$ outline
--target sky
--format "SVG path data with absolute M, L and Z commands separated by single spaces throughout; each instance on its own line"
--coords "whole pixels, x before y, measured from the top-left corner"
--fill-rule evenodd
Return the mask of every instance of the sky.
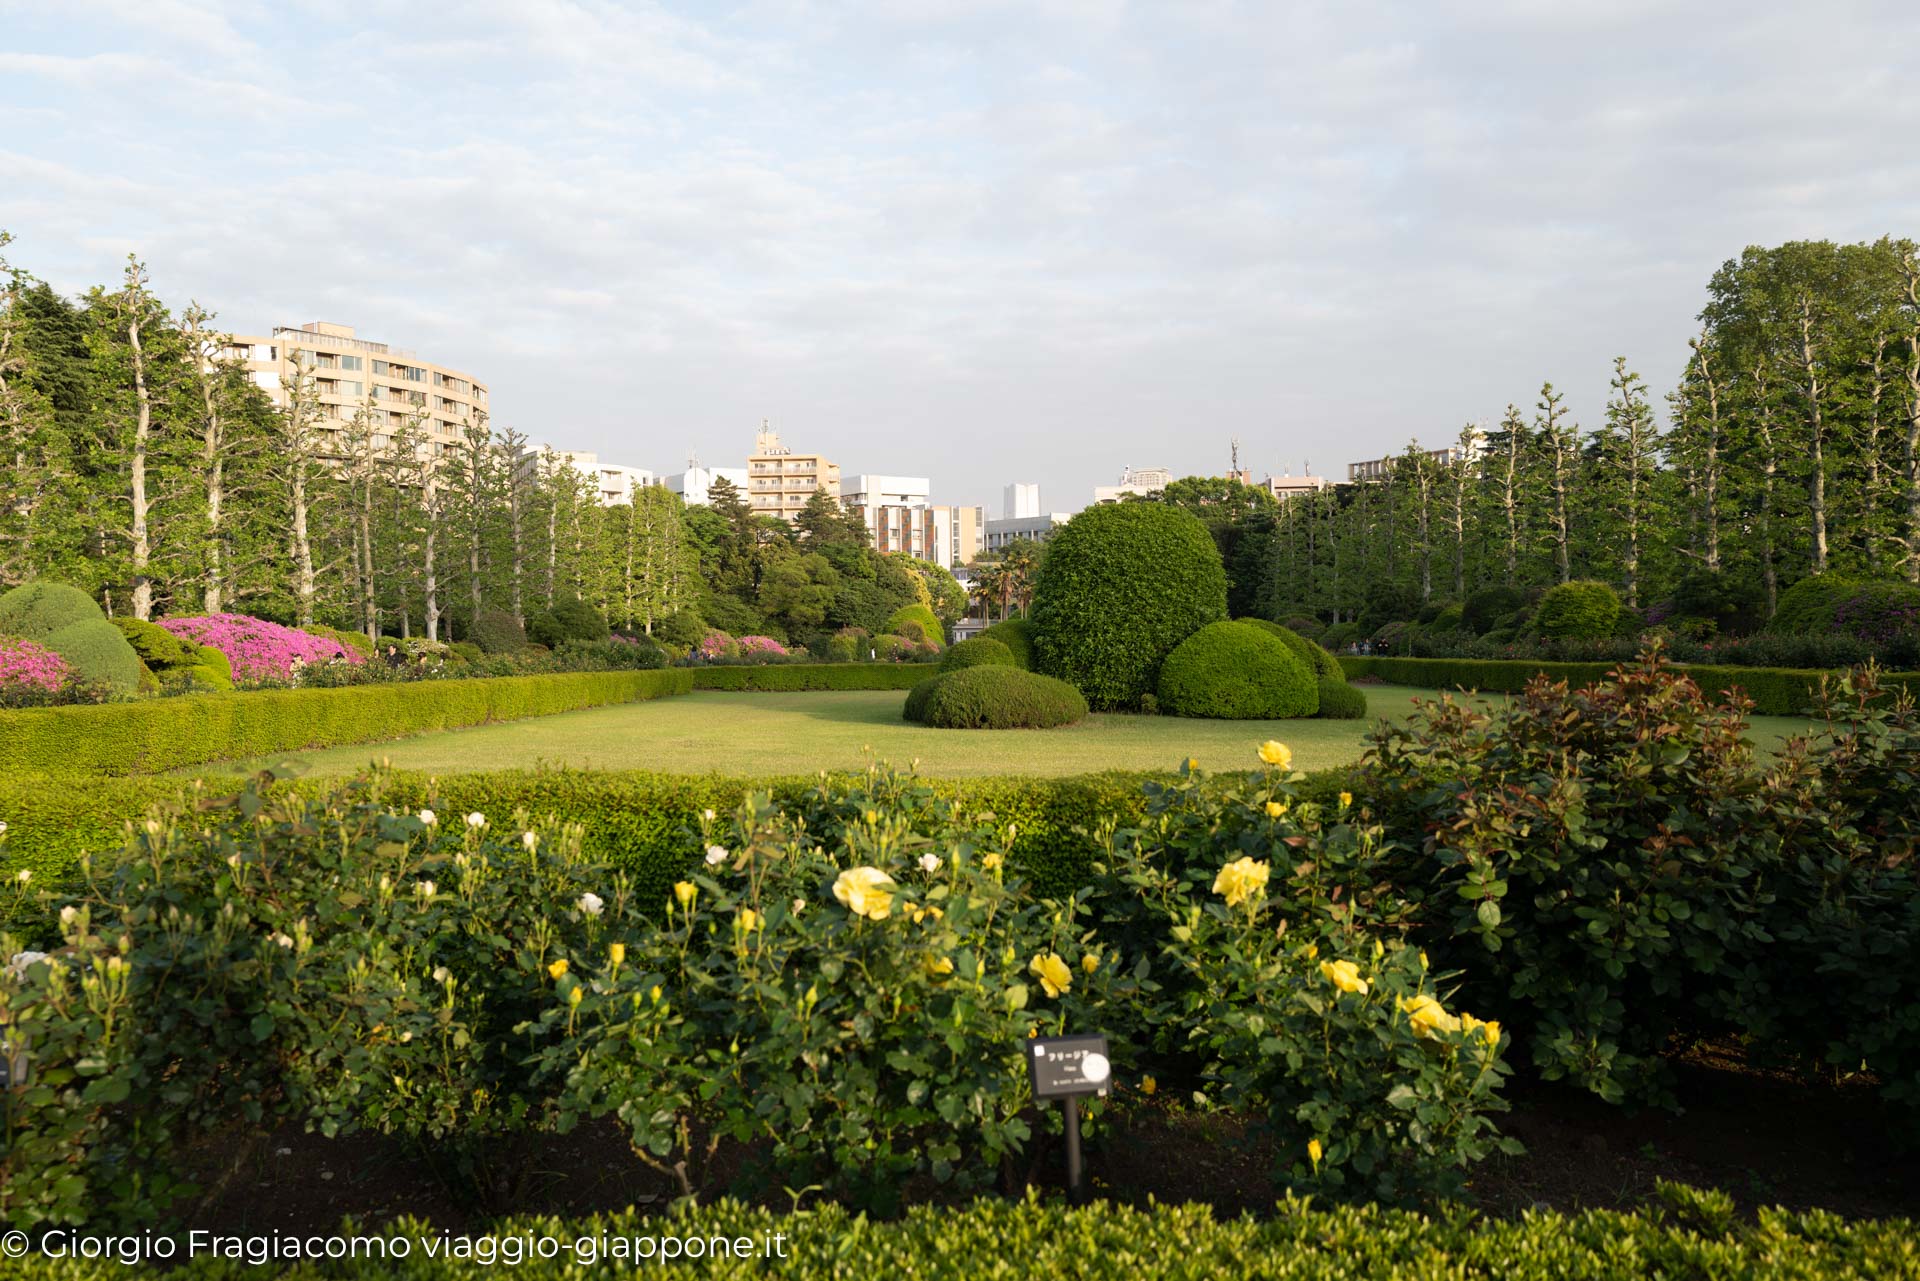
M 860 472 L 930 476 L 936 501 L 999 508 L 1006 483 L 1040 482 L 1045 509 L 1074 511 L 1129 465 L 1222 475 L 1234 437 L 1252 473 L 1345 475 L 1345 463 L 1452 438 L 1555 382 L 1585 425 L 1601 418 L 1613 357 L 1623 354 L 1661 396 L 1677 380 L 1712 271 L 1748 244 L 1920 234 L 1920 4 L 1523 0 L 1450 3 L 1049 0 L 750 0 L 735 4 L 623 4 L 549 0 L 261 5 L 179 0 L 0 2 L 0 226 L 17 236 L 8 256 L 68 293 L 113 280 L 132 251 L 170 303 L 198 300 L 234 333 L 327 319 L 487 382 L 496 425 L 654 471 L 742 463 L 764 418 L 793 446 Z

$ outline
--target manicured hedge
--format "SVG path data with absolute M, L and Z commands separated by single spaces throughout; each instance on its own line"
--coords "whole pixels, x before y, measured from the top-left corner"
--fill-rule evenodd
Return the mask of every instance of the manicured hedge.
M 1319 706 L 1316 715 L 1323 719 L 1361 719 L 1366 716 L 1368 705 L 1364 691 L 1348 683 L 1343 677 L 1338 679 L 1323 676 L 1318 679 Z
M 929 727 L 953 729 L 1039 729 L 1071 724 L 1086 718 L 1088 703 L 1078 690 L 1066 682 L 1008 665 L 974 665 L 941 675 L 925 693 L 920 716 Z
M 533 815 L 553 815 L 583 824 L 586 854 L 632 873 L 646 894 L 660 896 L 691 866 L 699 847 L 692 835 L 703 809 L 727 812 L 749 792 L 767 793 L 784 805 L 816 791 L 818 775 L 747 778 L 624 771 L 540 770 L 460 774 L 436 778 L 408 771 L 391 774 L 388 793 L 398 804 L 458 815 L 476 811 L 503 816 L 523 808 Z M 190 805 L 200 796 L 238 792 L 237 778 L 210 774 L 196 779 L 131 778 L 72 781 L 0 773 L 0 819 L 10 826 L 0 850 L 0 882 L 30 869 L 36 887 L 68 883 L 82 853 L 105 853 L 122 847 L 127 826 L 158 806 Z M 1112 772 L 1065 778 L 1014 777 L 929 780 L 933 789 L 1017 827 L 1013 857 L 1044 892 L 1064 892 L 1084 883 L 1096 849 L 1087 833 L 1108 815 L 1121 827 L 1139 824 L 1145 815 L 1144 782 L 1163 775 Z M 1352 771 L 1341 769 L 1312 774 L 1302 786 L 1303 797 L 1327 801 L 1352 784 Z M 315 794 L 340 784 L 331 777 L 293 780 L 284 786 Z
M 1311 716 L 1318 708 L 1317 683 L 1308 662 L 1271 631 L 1246 622 L 1219 621 L 1196 630 L 1168 655 L 1160 671 L 1157 690 L 1160 711 L 1177 716 L 1232 719 L 1268 719 Z
M 873 1220 L 827 1202 L 796 1216 L 726 1201 L 676 1214 L 650 1215 L 631 1210 L 582 1218 L 519 1217 L 449 1235 L 418 1221 L 393 1230 L 408 1239 L 405 1257 L 271 1264 L 272 1274 L 301 1281 L 354 1277 L 380 1281 L 451 1281 L 497 1271 L 530 1281 L 661 1272 L 662 1240 L 673 1239 L 675 1256 L 699 1253 L 670 1271 L 713 1278 L 783 1277 L 799 1281 L 892 1277 L 1125 1281 L 1145 1276 L 1180 1281 L 1389 1277 L 1495 1281 L 1642 1281 L 1654 1277 L 1797 1278 L 1802 1281 L 1910 1277 L 1920 1268 L 1920 1234 L 1910 1219 L 1849 1220 L 1825 1211 L 1761 1210 L 1753 1222 L 1742 1221 L 1726 1194 L 1662 1185 L 1659 1203 L 1640 1211 L 1533 1212 L 1517 1220 L 1461 1214 L 1440 1218 L 1378 1207 L 1313 1209 L 1309 1201 L 1289 1200 L 1269 1216 L 1222 1219 L 1199 1204 L 1067 1208 L 1057 1201 L 980 1199 L 964 1206 L 920 1204 L 896 1220 Z M 9 1265 L 19 1281 L 117 1281 L 131 1270 L 116 1261 L 35 1258 Z M 208 1253 L 166 1273 L 185 1281 L 236 1281 L 264 1270 Z M 1102 1154 L 1096 1139 L 1088 1157 L 1090 1174 L 1099 1178 Z M 378 1236 L 369 1228 L 349 1229 L 342 1236 Z
M 1490 692 L 1519 692 L 1538 673 L 1581 686 L 1601 680 L 1620 664 L 1608 662 L 1558 662 L 1513 660 L 1437 659 L 1342 655 L 1338 659 L 1349 678 L 1374 678 L 1390 684 L 1429 688 L 1459 688 Z M 1820 679 L 1837 677 L 1837 672 L 1803 669 L 1679 665 L 1708 694 L 1719 695 L 1738 686 L 1754 701 L 1756 715 L 1799 716 L 1815 706 Z M 1920 698 L 1920 673 L 1891 673 L 1881 678 L 1886 686 L 1904 686 Z
M 122 703 L 0 711 L 0 773 L 124 776 L 275 753 L 388 739 L 429 731 L 525 718 L 687 692 L 693 687 L 689 673 L 680 670 L 572 673 L 200 695 Z
M 971 666 L 992 665 L 1019 667 L 1011 650 L 1002 642 L 987 637 L 976 637 L 956 643 L 948 649 L 939 662 L 938 668 L 943 673 Z
M 694 689 L 733 691 L 781 692 L 802 691 L 907 690 L 934 672 L 932 665 L 913 663 L 805 663 L 696 667 L 691 669 Z
M 992 639 L 1006 646 L 1012 654 L 1016 665 L 1030 671 L 1034 666 L 1034 654 L 1032 628 L 1026 620 L 1015 618 L 994 623 L 979 634 L 981 638 Z

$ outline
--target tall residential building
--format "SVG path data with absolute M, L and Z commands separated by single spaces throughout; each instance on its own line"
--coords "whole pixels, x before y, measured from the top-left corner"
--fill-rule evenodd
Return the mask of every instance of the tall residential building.
M 1164 490 L 1174 478 L 1170 469 L 1163 467 L 1132 468 L 1126 467 L 1117 485 L 1095 487 L 1093 501 L 1095 505 L 1118 502 L 1130 496 L 1149 497 Z
M 1371 482 L 1387 479 L 1395 465 L 1403 459 L 1405 455 L 1395 455 L 1386 458 L 1350 463 L 1348 467 L 1348 482 Z M 1450 466 L 1465 459 L 1467 455 L 1458 447 L 1451 446 L 1443 448 L 1423 451 L 1428 458 L 1442 467 Z
M 1040 486 L 1036 483 L 1016 482 L 1005 486 L 1002 519 L 1030 519 L 1040 516 Z
M 842 505 L 861 517 L 871 534 L 876 551 L 901 552 L 936 563 L 950 570 L 969 561 L 980 549 L 984 513 L 982 508 L 935 505 L 930 502 L 931 484 L 928 478 L 860 474 L 842 484 Z
M 417 419 L 428 452 L 453 453 L 469 426 L 485 423 L 488 407 L 488 389 L 467 373 L 425 360 L 408 351 L 357 338 L 352 326 L 315 322 L 296 327 L 278 326 L 267 336 L 234 335 L 227 354 L 243 362 L 250 377 L 282 408 L 288 403 L 282 378 L 290 378 L 297 367 L 312 373 L 320 428 L 339 438 L 363 406 L 370 412 L 375 447 L 385 447 L 409 419 Z
M 570 467 L 591 482 L 600 506 L 626 505 L 631 503 L 634 491 L 654 484 L 656 479 L 650 470 L 603 462 L 592 452 L 554 450 L 551 457 L 557 464 Z M 517 461 L 518 466 L 524 473 L 537 474 L 547 453 L 543 447 L 530 447 L 522 450 Z
M 686 504 L 692 506 L 704 506 L 710 503 L 709 490 L 717 480 L 725 479 L 746 497 L 749 488 L 747 468 L 705 467 L 690 459 L 688 469 L 683 472 L 665 476 L 661 483 L 668 489 L 681 495 Z
M 748 501 L 756 513 L 777 516 L 789 522 L 794 521 L 815 491 L 824 489 L 829 497 L 839 499 L 841 491 L 839 466 L 818 454 L 797 454 L 781 444 L 779 434 L 769 429 L 764 423 L 756 436 L 755 452 L 748 459 Z

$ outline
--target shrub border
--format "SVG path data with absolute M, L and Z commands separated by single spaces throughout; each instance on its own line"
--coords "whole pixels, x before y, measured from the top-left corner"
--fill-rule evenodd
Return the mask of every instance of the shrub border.
M 1337 658 L 1349 678 L 1373 678 L 1389 684 L 1428 688 L 1458 688 L 1489 692 L 1519 693 L 1536 674 L 1543 674 L 1578 685 L 1601 681 L 1622 662 L 1560 662 L 1546 661 L 1411 658 L 1338 654 Z M 1740 687 L 1754 702 L 1753 712 L 1760 715 L 1795 716 L 1808 713 L 1815 705 L 1821 680 L 1837 678 L 1841 672 L 1828 670 L 1723 666 L 1690 664 L 1676 666 L 1712 697 Z M 1906 688 L 1920 698 L 1920 673 L 1886 673 L 1882 679 L 1889 689 Z
M 690 668 L 694 689 L 751 692 L 894 690 L 904 691 L 936 672 L 934 663 L 869 662 L 865 663 L 801 663 L 754 665 L 717 665 Z
M 694 684 L 685 669 L 550 674 L 195 695 L 131 702 L 0 711 L 0 773 L 123 777 L 274 753 L 392 739 L 434 730 L 464 727 L 688 693 Z

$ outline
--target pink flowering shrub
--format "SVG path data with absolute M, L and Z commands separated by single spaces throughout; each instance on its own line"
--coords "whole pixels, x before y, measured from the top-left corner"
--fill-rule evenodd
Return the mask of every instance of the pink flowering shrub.
M 70 667 L 58 653 L 33 641 L 22 638 L 0 637 L 0 706 L 38 702 L 60 691 L 72 675 Z
M 739 656 L 746 658 L 788 657 L 790 653 L 788 648 L 772 638 L 761 635 L 746 635 L 739 638 L 737 642 Z
M 731 635 L 721 630 L 716 629 L 708 631 L 696 648 L 701 657 L 710 660 L 738 655 L 739 651 L 738 647 Z
M 241 614 L 217 615 L 160 619 L 159 626 L 175 635 L 219 650 L 229 659 L 236 683 L 247 684 L 285 680 L 293 675 L 295 658 L 308 665 L 323 664 L 340 655 L 351 666 L 365 662 L 357 650 L 338 641 Z

